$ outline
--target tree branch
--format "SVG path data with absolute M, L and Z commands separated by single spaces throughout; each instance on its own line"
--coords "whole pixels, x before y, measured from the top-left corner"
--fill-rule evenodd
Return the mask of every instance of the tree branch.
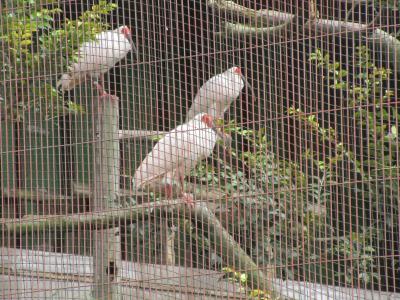
M 287 27 L 290 22 L 290 20 L 280 25 L 268 27 L 259 28 L 247 25 L 227 22 L 224 22 L 224 30 L 225 31 L 216 33 L 216 35 L 226 35 L 230 34 L 249 35 L 253 35 L 276 34 L 281 34 Z
M 284 14 L 274 11 L 268 11 L 266 14 L 265 11 L 257 11 L 253 9 L 247 8 L 232 1 L 220 0 L 208 0 L 208 5 L 222 13 L 241 16 L 242 17 L 247 18 L 252 26 L 240 24 L 234 24 L 229 22 L 225 22 L 224 32 L 217 33 L 217 35 L 223 35 L 231 33 L 235 33 L 247 35 L 262 34 L 267 33 L 274 34 L 278 33 L 287 28 L 293 19 L 293 16 L 288 14 Z M 274 23 L 284 17 L 283 24 L 278 25 Z M 274 26 L 268 27 L 264 27 L 271 25 L 271 21 Z M 274 17 L 277 13 L 280 17 Z
M 173 207 L 182 205 L 182 199 L 177 199 L 168 201 L 164 200 L 151 203 L 143 203 L 129 208 L 109 209 L 108 211 L 98 212 L 90 212 L 90 214 L 58 215 L 42 216 L 28 215 L 21 219 L 0 219 L 0 227 L 3 234 L 9 234 L 23 232 L 31 232 L 45 230 L 71 230 L 80 227 L 87 227 L 96 230 L 111 228 L 117 226 L 122 222 L 130 222 L 150 213 L 155 209 L 164 207 L 168 205 Z
M 390 59 L 389 61 L 395 73 L 400 74 L 400 41 L 386 32 L 380 29 L 374 30 L 369 39 L 372 40 L 375 47 L 381 50 L 382 53 L 386 53 Z
M 151 139 L 157 137 L 161 137 L 166 134 L 168 133 L 163 131 L 142 130 L 119 130 L 118 138 L 121 140 L 122 139 Z
M 167 206 L 176 210 L 183 210 L 184 213 L 189 211 L 184 206 L 181 199 L 169 201 L 160 201 L 152 203 L 144 203 L 128 209 L 121 209 L 98 213 L 94 212 L 89 215 L 53 216 L 54 217 L 47 216 L 40 218 L 34 216 L 24 219 L 13 219 L 1 220 L 0 225 L 3 232 L 10 234 L 18 232 L 30 232 L 44 230 L 52 230 L 73 228 L 79 226 L 87 226 L 97 230 L 109 228 L 117 226 L 123 221 L 127 221 L 138 220 L 145 215 L 152 213 L 154 209 L 160 208 Z M 215 243 L 217 249 L 221 249 L 221 255 L 227 265 L 233 265 L 239 270 L 247 273 L 249 277 L 249 283 L 262 289 L 267 289 L 273 296 L 274 292 L 266 276 L 221 224 L 213 213 L 210 212 L 205 203 L 196 203 L 195 208 L 190 211 L 193 219 L 203 223 L 204 228 L 209 228 L 207 237 Z
M 253 289 L 256 288 L 268 291 L 270 298 L 268 299 L 286 299 L 288 298 L 283 298 L 276 292 L 274 290 L 272 282 L 267 278 L 272 278 L 265 275 L 254 261 L 247 254 L 221 224 L 213 213 L 208 209 L 204 203 L 197 203 L 193 211 L 191 210 L 192 215 L 198 222 L 201 221 L 203 228 L 207 228 L 208 239 L 215 245 L 215 249 L 221 249 L 221 256 L 225 264 L 229 266 L 235 266 L 235 269 L 241 272 L 245 272 L 248 276 L 248 283 Z

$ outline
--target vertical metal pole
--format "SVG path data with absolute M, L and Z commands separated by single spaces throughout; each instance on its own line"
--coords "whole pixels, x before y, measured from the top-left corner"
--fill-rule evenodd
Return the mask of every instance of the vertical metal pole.
M 119 189 L 120 167 L 120 154 L 118 134 L 119 124 L 119 115 L 118 98 L 110 95 L 99 97 L 97 104 L 94 109 L 96 117 L 95 120 L 96 124 L 95 153 L 95 170 L 92 178 L 94 179 L 94 189 L 92 205 L 94 211 L 110 210 L 117 207 Z M 93 257 L 94 283 L 92 291 L 92 296 L 96 299 L 119 299 L 121 294 L 119 291 L 119 278 L 121 263 L 121 256 L 120 233 L 119 228 L 115 227 L 107 230 L 98 230 L 94 232 L 93 253 Z

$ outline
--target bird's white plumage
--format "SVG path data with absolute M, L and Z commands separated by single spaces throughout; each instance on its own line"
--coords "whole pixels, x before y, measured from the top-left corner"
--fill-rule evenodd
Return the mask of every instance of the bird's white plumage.
M 187 173 L 195 166 L 197 162 L 209 156 L 212 152 L 218 137 L 214 131 L 201 121 L 203 114 L 198 114 L 190 121 L 177 127 L 166 135 L 155 145 L 153 149 L 146 157 L 136 171 L 134 177 L 136 188 L 140 188 L 153 182 L 161 180 L 164 175 L 169 174 L 173 174 L 175 171 L 183 173 Z
M 96 78 L 105 73 L 127 55 L 132 49 L 132 45 L 131 43 L 121 30 L 125 26 L 122 26 L 117 29 L 98 33 L 93 41 L 86 42 L 79 48 L 78 55 L 78 60 L 69 69 L 69 74 L 63 74 L 57 85 L 61 86 L 62 90 L 68 90 L 72 88 L 87 76 L 98 79 Z
M 233 101 L 237 99 L 244 86 L 244 83 L 240 75 L 233 71 L 238 67 L 233 67 L 222 73 L 216 75 L 211 78 L 204 84 L 200 88 L 194 99 L 191 107 L 186 116 L 186 121 L 190 120 L 197 114 L 203 112 L 208 114 L 215 118 L 222 118 L 224 113 L 229 107 Z

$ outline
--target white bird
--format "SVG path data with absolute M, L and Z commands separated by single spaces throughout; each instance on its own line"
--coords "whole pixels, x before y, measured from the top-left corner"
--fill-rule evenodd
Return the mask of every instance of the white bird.
M 69 72 L 62 75 L 60 79 L 57 83 L 57 88 L 60 87 L 62 91 L 66 91 L 70 90 L 80 83 L 89 76 L 97 82 L 100 78 L 101 85 L 97 84 L 101 89 L 104 81 L 104 74 L 121 60 L 132 50 L 136 53 L 136 48 L 132 40 L 131 31 L 128 26 L 120 26 L 118 29 L 102 32 L 97 34 L 94 40 L 85 43 L 79 48 L 77 61 L 69 67 Z
M 209 115 L 201 112 L 188 122 L 177 127 L 164 136 L 154 147 L 152 151 L 148 154 L 134 174 L 134 183 L 137 189 L 142 189 L 146 187 L 159 186 L 161 181 L 164 180 L 166 175 L 170 174 L 180 185 L 182 199 L 188 204 L 193 205 L 193 198 L 188 194 L 184 193 L 184 177 L 199 161 L 208 157 L 212 152 L 217 140 L 217 133 L 213 125 L 213 118 Z M 172 185 L 166 181 L 164 186 L 167 196 L 172 198 Z M 168 181 L 173 178 L 167 178 Z
M 238 98 L 245 84 L 242 77 L 242 73 L 240 67 L 232 67 L 224 72 L 216 75 L 211 78 L 204 84 L 200 88 L 194 99 L 191 107 L 186 116 L 186 122 L 199 113 L 206 113 L 210 115 L 215 119 L 218 118 L 223 118 L 224 113 L 228 109 L 232 102 Z

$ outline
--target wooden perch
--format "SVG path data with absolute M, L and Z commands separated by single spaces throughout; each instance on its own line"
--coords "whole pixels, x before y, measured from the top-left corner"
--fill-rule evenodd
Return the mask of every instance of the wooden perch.
M 151 204 L 147 203 L 137 205 L 129 208 L 109 209 L 98 212 L 92 212 L 89 214 L 81 214 L 54 216 L 47 215 L 43 216 L 30 215 L 25 217 L 22 219 L 0 219 L 0 226 L 3 236 L 10 234 L 24 232 L 30 232 L 46 230 L 72 230 L 78 227 L 87 227 L 96 230 L 104 229 L 118 226 L 122 222 L 130 222 L 138 219 L 153 212 L 154 209 L 161 208 L 167 205 L 171 207 L 182 205 L 181 199 L 175 199 L 177 200 L 151 202 Z
M 97 112 L 95 120 L 95 132 L 96 132 L 94 149 L 95 153 L 94 158 L 94 166 L 95 166 L 92 185 L 93 187 L 92 210 L 96 211 L 100 211 L 104 209 L 108 210 L 119 207 L 118 200 L 120 181 L 120 144 L 118 139 L 119 113 L 118 97 L 112 96 L 108 94 L 100 97 L 99 101 L 95 101 L 97 104 Z M 103 228 L 96 230 L 93 235 L 93 263 L 94 277 L 92 289 L 92 296 L 96 299 L 106 300 L 118 299 L 120 294 L 119 289 L 121 262 L 121 245 L 119 227 L 115 227 Z
M 166 134 L 168 133 L 163 131 L 142 130 L 119 130 L 118 138 L 121 140 L 122 139 L 152 139 L 156 137 L 161 137 Z
M 40 218 L 36 216 L 32 216 L 28 219 L 18 220 L 8 219 L 7 221 L 3 219 L 0 224 L 3 231 L 3 237 L 7 234 L 14 234 L 18 232 L 49 230 L 70 229 L 87 226 L 98 230 L 117 226 L 122 222 L 131 222 L 142 218 L 152 213 L 154 209 L 160 209 L 167 206 L 171 209 L 187 211 L 180 198 L 176 200 L 162 201 L 137 205 L 128 209 L 120 209 L 110 210 L 106 212 L 94 212 L 89 215 L 52 216 L 44 216 Z M 208 228 L 208 239 L 215 243 L 215 249 L 222 249 L 221 255 L 227 264 L 233 266 L 239 270 L 248 274 L 250 284 L 260 288 L 270 290 L 270 285 L 267 281 L 268 276 L 265 275 L 225 229 L 211 211 L 207 208 L 205 202 L 197 203 L 194 209 L 190 210 L 193 218 L 203 223 L 204 228 Z
M 196 204 L 195 208 L 191 211 L 194 219 L 203 223 L 202 227 L 207 229 L 208 239 L 216 245 L 214 249 L 221 249 L 221 256 L 227 266 L 234 266 L 235 269 L 241 272 L 245 272 L 248 276 L 248 282 L 250 286 L 263 290 L 267 290 L 274 299 L 276 298 L 275 292 L 273 291 L 272 284 L 267 280 L 268 276 L 263 273 L 257 265 L 247 254 L 227 231 L 221 224 L 212 212 L 211 213 L 205 204 L 200 202 Z
M 230 35 L 234 34 L 254 36 L 258 36 L 267 33 L 272 34 L 275 36 L 288 29 L 290 25 L 294 23 L 295 15 L 266 9 L 258 10 L 254 10 L 240 5 L 228 0 L 208 0 L 209 6 L 217 10 L 221 13 L 232 14 L 249 19 L 251 25 L 235 24 L 228 22 L 224 23 L 224 31 L 216 33 L 218 35 Z M 304 33 L 307 33 L 311 36 L 316 34 L 321 35 L 345 35 L 351 33 L 363 33 L 371 41 L 374 49 L 379 49 L 389 57 L 391 66 L 396 73 L 400 75 L 400 41 L 386 32 L 380 29 L 374 29 L 368 24 L 364 24 L 352 22 L 323 19 L 318 18 L 318 13 L 316 10 L 314 2 L 310 2 L 310 6 L 311 16 L 304 26 Z M 361 3 L 365 1 L 355 1 Z
M 89 229 L 98 230 L 118 226 L 122 223 L 128 223 L 133 222 L 143 217 L 153 213 L 155 209 L 163 209 L 167 207 L 176 209 L 183 204 L 181 199 L 173 199 L 171 200 L 164 200 L 147 203 L 143 203 L 127 208 L 110 208 L 99 211 L 93 211 L 87 214 L 55 215 L 27 215 L 22 218 L 0 218 L 0 231 L 3 237 L 14 234 L 21 233 L 48 230 L 72 230 L 79 227 L 84 227 Z M 194 194 L 195 198 L 205 199 L 212 203 L 226 196 L 222 191 L 196 189 L 196 186 L 188 183 L 187 190 Z M 147 193 L 138 192 L 139 197 L 144 197 Z M 86 196 L 93 195 L 90 191 L 86 191 Z M 231 196 L 231 199 L 237 197 L 241 197 L 241 195 Z M 134 197 L 135 193 L 130 195 Z M 248 195 L 249 197 L 256 195 Z

